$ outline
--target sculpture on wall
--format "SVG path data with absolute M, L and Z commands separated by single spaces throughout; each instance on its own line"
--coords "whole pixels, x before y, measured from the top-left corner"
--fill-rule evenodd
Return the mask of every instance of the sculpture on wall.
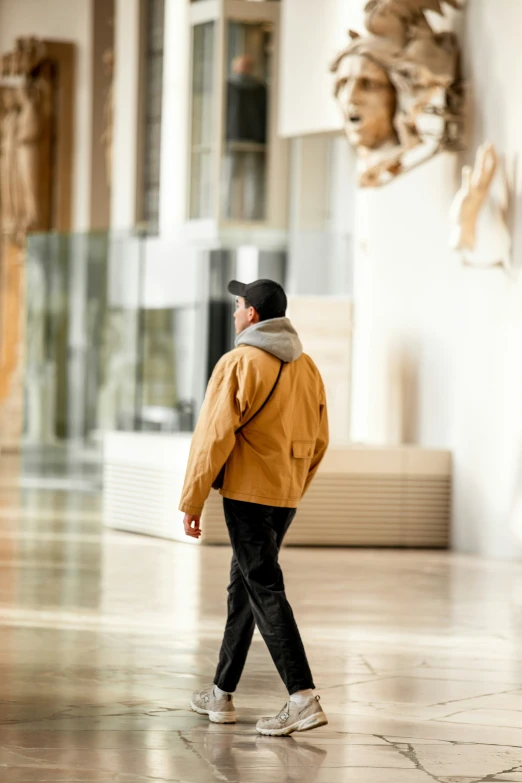
M 505 171 L 493 144 L 484 144 L 479 148 L 473 166 L 464 166 L 462 173 L 462 184 L 452 203 L 450 217 L 452 225 L 450 239 L 451 247 L 460 252 L 465 263 L 469 265 L 482 267 L 501 266 L 510 272 L 512 243 L 508 223 L 509 190 Z
M 18 39 L 14 53 L 2 56 L 2 80 L 7 84 L 2 91 L 3 114 L 0 126 L 0 222 L 3 235 L 14 244 L 22 245 L 28 232 L 34 230 L 46 230 L 50 228 L 51 190 L 50 186 L 51 168 L 51 92 L 50 71 L 45 62 L 46 52 L 44 44 L 36 39 Z
M 359 164 L 359 184 L 363 186 L 380 186 L 423 163 L 441 151 L 461 149 L 463 129 L 464 90 L 460 72 L 460 52 L 456 36 L 450 32 L 435 33 L 425 13 L 431 11 L 443 15 L 444 2 L 458 9 L 457 0 L 369 0 L 365 8 L 365 25 L 369 34 L 362 36 L 350 30 L 350 44 L 338 56 L 330 68 L 336 77 L 335 94 L 343 113 L 345 132 L 351 144 L 356 148 Z
M 75 45 L 64 41 L 43 41 L 35 37 L 17 38 L 14 48 L 0 57 L 0 383 L 0 444 L 17 447 L 21 433 L 24 407 L 23 373 L 26 355 L 26 327 L 35 330 L 35 334 L 27 334 L 27 345 L 31 347 L 28 359 L 34 366 L 43 365 L 44 358 L 35 359 L 35 353 L 43 344 L 37 334 L 42 327 L 26 318 L 25 263 L 26 238 L 29 232 L 69 231 L 71 223 Z M 56 409 L 60 410 L 57 384 Z M 55 335 L 55 349 L 62 338 Z
M 2 93 L 2 116 L 0 124 L 0 222 L 2 233 L 6 236 L 11 236 L 15 234 L 20 212 L 19 201 L 19 184 L 16 170 L 18 122 L 18 114 L 19 108 L 16 91 L 11 88 L 3 88 Z
M 38 80 L 25 82 L 18 90 L 19 109 L 17 135 L 16 164 L 20 185 L 20 202 L 21 212 L 18 229 L 23 238 L 29 231 L 48 228 L 48 212 L 45 195 L 45 191 L 49 186 L 50 152 L 50 122 L 51 111 L 49 103 L 49 85 L 43 78 Z

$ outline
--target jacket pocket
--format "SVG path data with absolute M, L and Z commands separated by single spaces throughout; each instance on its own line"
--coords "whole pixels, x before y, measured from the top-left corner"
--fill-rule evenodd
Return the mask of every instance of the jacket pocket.
M 292 441 L 292 456 L 296 459 L 312 459 L 314 453 L 315 441 Z
M 299 500 L 302 496 L 308 475 L 315 448 L 315 441 L 292 441 L 292 473 L 289 496 Z

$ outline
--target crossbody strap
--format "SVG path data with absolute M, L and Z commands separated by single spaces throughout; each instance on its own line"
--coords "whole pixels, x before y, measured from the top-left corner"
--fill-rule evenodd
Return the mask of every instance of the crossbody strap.
M 265 407 L 273 395 L 275 391 L 281 376 L 283 368 L 285 363 L 282 360 L 281 363 L 278 375 L 274 385 L 271 390 L 270 393 L 263 404 L 250 419 L 238 428 L 235 432 L 236 435 L 249 424 L 251 423 L 256 416 L 258 416 Z

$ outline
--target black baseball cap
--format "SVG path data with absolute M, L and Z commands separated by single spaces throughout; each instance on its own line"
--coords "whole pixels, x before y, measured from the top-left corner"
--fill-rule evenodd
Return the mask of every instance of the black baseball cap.
M 286 313 L 287 305 L 287 298 L 284 290 L 281 285 L 274 281 L 266 279 L 261 279 L 249 284 L 245 284 L 234 280 L 229 283 L 228 288 L 229 293 L 245 298 L 257 311 L 265 319 L 280 317 Z

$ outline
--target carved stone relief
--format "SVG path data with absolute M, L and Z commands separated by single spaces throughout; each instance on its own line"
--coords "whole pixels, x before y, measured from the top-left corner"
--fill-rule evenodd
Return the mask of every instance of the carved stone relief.
M 29 231 L 50 229 L 51 195 L 51 153 L 52 85 L 51 67 L 47 57 L 45 43 L 34 38 L 17 40 L 15 51 L 2 57 L 2 118 L 0 122 L 0 225 L 5 238 L 18 245 L 22 245 Z
M 15 234 L 20 212 L 19 184 L 16 174 L 16 168 L 18 125 L 18 113 L 19 109 L 16 90 L 4 88 L 2 92 L 2 117 L 0 123 L 0 204 L 1 226 L 2 231 L 5 235 L 10 236 Z
M 458 8 L 457 0 L 370 0 L 365 7 L 365 36 L 350 30 L 350 43 L 337 57 L 331 67 L 335 77 L 335 95 L 342 111 L 347 138 L 356 149 L 359 163 L 359 184 L 363 186 L 380 186 L 421 164 L 443 150 L 453 150 L 462 148 L 464 104 L 464 88 L 460 73 L 460 51 L 456 36 L 450 32 L 435 32 L 425 13 L 429 11 L 444 15 L 444 3 Z
M 450 246 L 460 252 L 463 260 L 467 265 L 481 267 L 501 266 L 508 272 L 512 272 L 512 241 L 508 223 L 509 189 L 505 167 L 492 144 L 484 144 L 479 148 L 473 166 L 463 166 L 461 186 L 452 203 L 450 214 L 451 223 Z
M 71 210 L 75 49 L 73 44 L 60 41 L 43 41 L 35 37 L 17 38 L 14 49 L 0 57 L 0 381 L 0 446 L 16 447 L 21 434 L 24 405 L 23 376 L 25 361 L 25 320 L 26 302 L 25 279 L 25 250 L 27 234 L 31 232 L 66 231 L 70 229 Z M 32 346 L 30 360 L 35 366 L 44 364 L 44 356 L 35 356 L 36 346 L 28 333 L 28 343 Z

